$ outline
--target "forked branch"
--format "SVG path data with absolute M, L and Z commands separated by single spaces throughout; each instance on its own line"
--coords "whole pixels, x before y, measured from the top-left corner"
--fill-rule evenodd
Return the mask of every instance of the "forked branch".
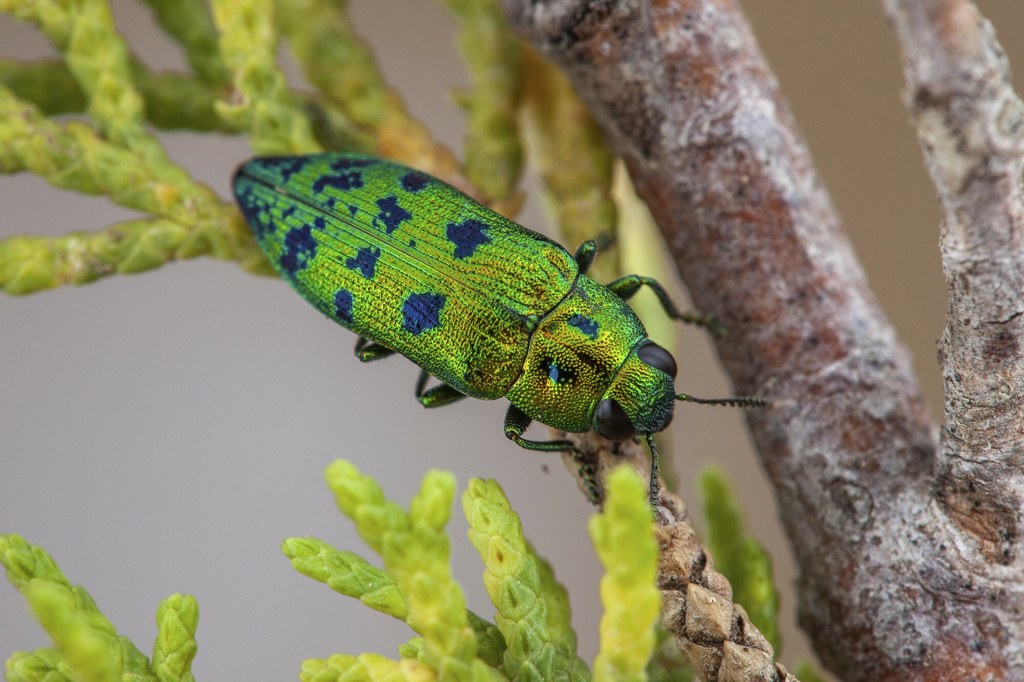
M 970 2 L 955 0 L 939 2 L 887 0 L 886 8 L 903 50 L 907 103 L 942 209 L 941 250 L 948 295 L 948 312 L 941 347 L 945 402 L 945 429 L 936 468 L 939 498 L 950 517 L 980 548 L 986 565 L 1012 567 L 1020 576 L 1020 544 L 1024 529 L 1024 267 L 1024 105 L 1012 87 L 1007 60 L 991 26 Z
M 766 396 L 772 406 L 748 414 L 750 428 L 778 497 L 781 516 L 799 562 L 799 616 L 824 661 L 847 680 L 1024 678 L 1020 536 L 1019 465 L 1003 486 L 980 475 L 976 458 L 956 464 L 957 448 L 938 455 L 938 430 L 927 414 L 906 354 L 872 295 L 773 76 L 735 2 L 717 0 L 587 2 L 583 0 L 503 0 L 507 15 L 532 44 L 564 69 L 629 167 L 637 191 L 650 207 L 697 308 L 718 318 L 731 332 L 716 348 L 739 394 Z M 982 371 L 983 351 L 969 370 L 990 387 L 1003 386 L 999 405 L 973 404 L 971 414 L 996 416 L 1021 411 L 1019 364 L 991 363 L 994 356 L 1007 358 L 1024 318 L 1019 300 L 1021 267 L 1004 252 L 1020 247 L 1019 231 L 1004 231 L 992 246 L 1011 262 L 971 281 L 1003 306 L 966 326 L 975 330 L 989 323 L 989 369 Z M 893 1 L 890 6 L 928 17 L 975 18 L 967 2 L 928 2 L 931 12 Z M 981 131 L 1012 148 L 1020 115 L 1007 98 L 1003 117 Z M 979 164 L 959 181 L 998 170 L 1007 188 L 1020 183 L 1020 166 Z M 1000 203 L 1007 223 L 1021 220 L 1020 201 Z M 1019 460 L 1006 441 L 992 441 L 1006 465 Z M 985 29 L 977 28 L 972 42 L 994 45 Z M 1004 77 L 981 68 L 990 87 Z M 971 525 L 980 503 L 982 527 Z M 945 41 L 956 48 L 958 34 L 949 32 Z M 966 344 L 947 331 L 948 345 Z M 991 239 L 975 225 L 973 239 Z M 957 98 L 932 103 L 947 110 Z M 970 481 L 981 481 L 983 489 L 969 490 Z

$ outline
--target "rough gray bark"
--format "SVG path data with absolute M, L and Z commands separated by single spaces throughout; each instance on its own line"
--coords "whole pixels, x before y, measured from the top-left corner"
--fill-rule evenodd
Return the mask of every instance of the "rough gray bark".
M 1018 344 L 1024 320 L 1020 185 L 1021 114 L 1008 88 L 996 44 L 965 1 L 888 2 L 905 49 L 915 117 L 946 211 L 943 252 L 950 289 L 950 320 L 943 343 L 948 425 L 940 454 L 937 430 L 924 407 L 906 355 L 871 294 L 784 101 L 739 9 L 730 0 L 502 0 L 508 17 L 535 47 L 564 68 L 629 167 L 635 185 L 659 224 L 696 306 L 721 320 L 731 333 L 716 346 L 738 394 L 767 396 L 773 407 L 748 413 L 749 425 L 777 494 L 780 512 L 800 567 L 799 614 L 823 661 L 844 680 L 1024 679 L 1024 560 L 1021 556 L 1021 355 Z M 946 27 L 937 39 L 925 38 L 930 26 Z M 931 48 L 948 57 L 926 56 Z
M 941 250 L 948 293 L 947 321 L 941 347 L 945 400 L 944 434 L 936 468 L 939 498 L 953 521 L 978 542 L 986 564 L 1008 566 L 1020 576 L 1024 489 L 1024 356 L 1020 347 L 1024 332 L 1024 184 L 1024 106 L 1011 86 L 1007 62 L 990 26 L 971 3 L 957 0 L 929 3 L 888 0 L 886 9 L 903 47 L 907 102 L 943 211 Z

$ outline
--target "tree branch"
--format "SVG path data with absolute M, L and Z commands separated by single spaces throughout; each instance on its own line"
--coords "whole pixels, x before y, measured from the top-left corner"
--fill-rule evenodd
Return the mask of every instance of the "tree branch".
M 1008 63 L 992 29 L 969 1 L 951 0 L 936 3 L 902 0 L 887 0 L 886 9 L 903 49 L 907 104 L 942 206 L 941 249 L 948 294 L 947 320 L 941 348 L 945 401 L 944 443 L 936 465 L 939 498 L 950 518 L 979 544 L 986 564 L 1023 567 L 1019 544 L 1024 536 L 1024 408 L 1024 203 L 1024 105 L 1011 87 Z
M 924 406 L 906 354 L 870 292 L 789 111 L 744 19 L 733 2 L 702 0 L 587 2 L 580 0 L 502 0 L 512 23 L 541 51 L 564 68 L 630 170 L 639 194 L 648 203 L 697 307 L 721 320 L 731 333 L 716 342 L 719 354 L 739 394 L 763 395 L 773 407 L 749 413 L 748 422 L 777 495 L 782 518 L 800 566 L 799 601 L 801 620 L 825 663 L 850 680 L 1022 677 L 1021 572 L 993 572 L 978 553 L 977 536 L 950 522 L 932 492 L 938 433 Z

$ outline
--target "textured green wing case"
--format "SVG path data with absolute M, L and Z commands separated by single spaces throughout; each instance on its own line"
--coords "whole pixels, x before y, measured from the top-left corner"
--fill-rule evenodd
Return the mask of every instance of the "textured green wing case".
M 392 162 L 351 154 L 325 154 L 305 157 L 267 157 L 250 160 L 235 173 L 234 189 L 239 205 L 268 259 L 304 298 L 341 325 L 405 355 L 440 380 L 473 397 L 491 399 L 504 395 L 521 372 L 529 343 L 529 330 L 569 292 L 578 270 L 574 260 L 561 246 L 503 217 L 437 179 Z

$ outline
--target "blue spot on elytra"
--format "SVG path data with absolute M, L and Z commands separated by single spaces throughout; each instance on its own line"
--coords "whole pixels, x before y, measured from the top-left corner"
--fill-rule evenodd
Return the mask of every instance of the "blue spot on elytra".
M 408 242 L 408 246 L 412 248 L 415 248 L 417 244 L 416 240 L 412 239 L 411 238 Z
M 430 181 L 430 177 L 420 172 L 412 171 L 403 176 L 400 181 L 404 190 L 411 192 L 417 192 L 424 188 Z
M 365 278 L 369 279 L 373 278 L 375 271 L 375 267 L 381 253 L 381 249 L 372 247 L 358 248 L 356 257 L 347 259 L 345 265 L 350 269 L 359 271 Z
M 354 217 L 358 212 L 358 206 L 357 206 L 353 204 L 349 204 L 348 206 L 348 210 L 350 214 L 350 215 Z
M 268 168 L 276 171 L 280 174 L 282 182 L 288 182 L 292 175 L 302 170 L 308 162 L 304 159 L 291 156 L 282 156 L 280 157 L 264 157 L 255 162 L 263 165 Z
M 286 274 L 292 276 L 299 270 L 306 267 L 315 255 L 317 244 L 312 235 L 312 228 L 308 224 L 299 228 L 293 228 L 285 235 L 284 244 L 284 252 L 280 258 L 280 265 Z
M 455 244 L 454 257 L 461 259 L 466 258 L 472 255 L 478 247 L 491 241 L 485 233 L 489 226 L 474 219 L 468 219 L 459 224 L 451 223 L 447 224 L 446 235 L 448 240 Z
M 352 319 L 353 296 L 350 291 L 343 289 L 339 289 L 336 293 L 334 298 L 335 314 L 338 319 L 344 322 L 351 323 Z
M 384 223 L 386 233 L 391 234 L 403 221 L 408 220 L 412 217 L 409 212 L 400 206 L 396 197 L 393 195 L 377 200 L 376 204 L 382 210 L 377 217 Z
M 357 158 L 341 157 L 331 162 L 330 166 L 332 170 L 340 171 L 365 167 L 375 163 L 373 160 L 364 158 Z
M 314 182 L 312 188 L 315 193 L 321 193 L 329 187 L 342 191 L 347 191 L 360 188 L 364 185 L 362 173 L 357 170 L 343 170 L 333 174 L 323 175 Z
M 407 332 L 417 335 L 440 325 L 439 317 L 446 300 L 443 295 L 431 293 L 413 293 L 408 296 L 402 306 L 403 327 Z
M 269 206 L 267 202 L 259 197 L 251 190 L 247 188 L 237 193 L 238 203 L 247 223 L 257 238 L 261 239 L 268 233 L 273 232 L 274 226 L 269 217 Z
M 567 324 L 578 329 L 586 336 L 592 340 L 596 340 L 599 328 L 598 323 L 592 319 L 579 314 L 573 314 L 567 319 Z
M 284 209 L 281 214 L 281 219 L 286 220 L 296 213 L 296 206 L 292 205 Z

